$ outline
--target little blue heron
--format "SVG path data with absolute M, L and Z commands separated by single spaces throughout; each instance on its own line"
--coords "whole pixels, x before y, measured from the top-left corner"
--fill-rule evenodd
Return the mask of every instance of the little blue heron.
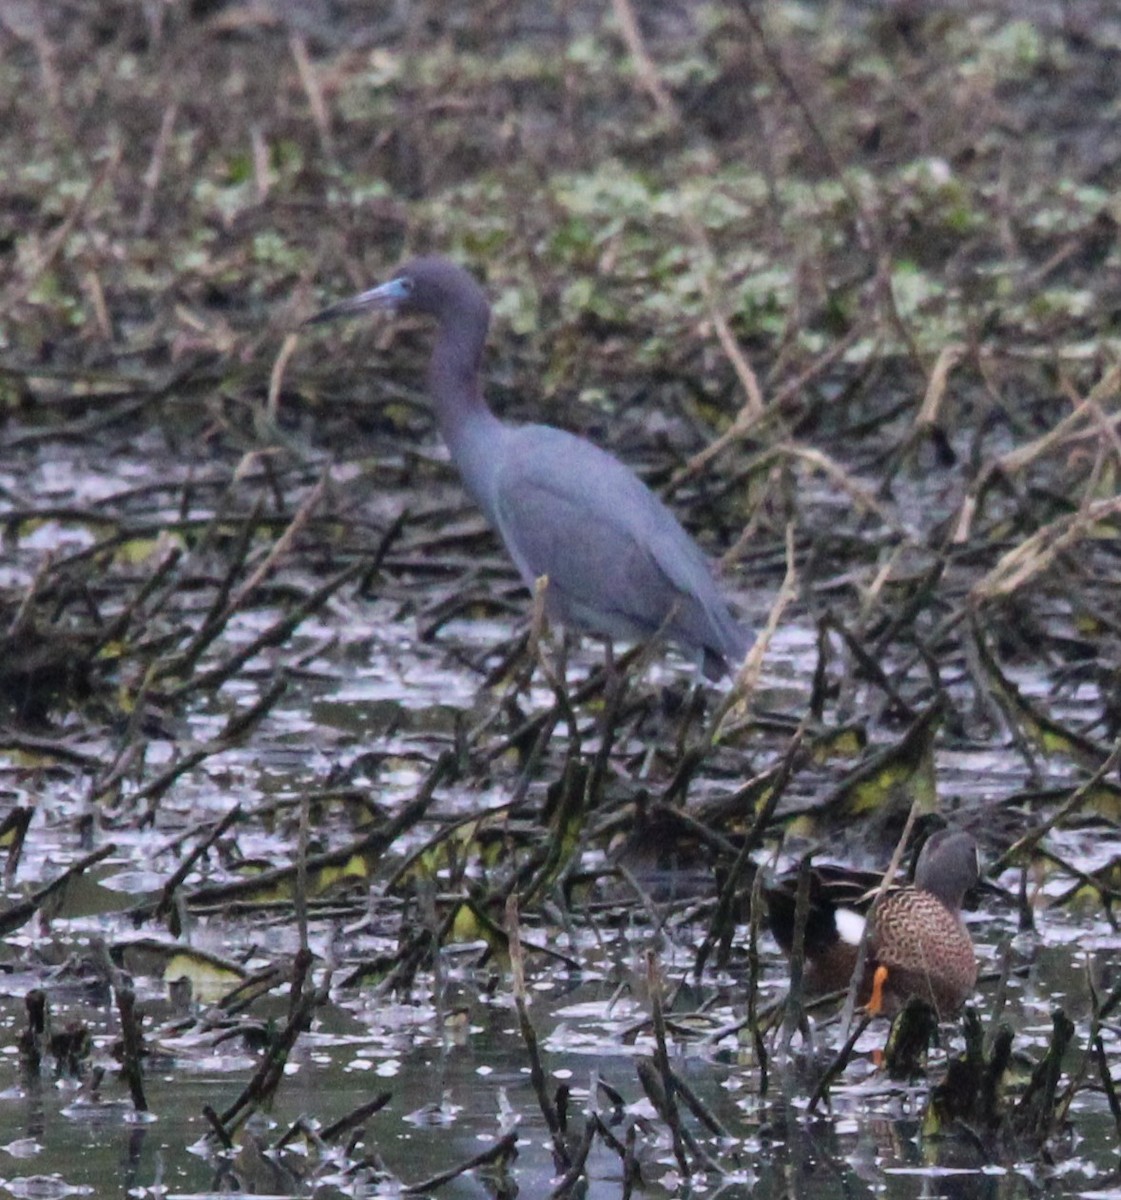
M 427 379 L 439 428 L 467 490 L 502 539 L 525 584 L 532 589 L 537 578 L 546 576 L 545 611 L 553 621 L 609 639 L 642 640 L 662 631 L 713 679 L 736 669 L 750 644 L 748 632 L 732 617 L 705 555 L 669 510 L 628 467 L 590 441 L 542 424 L 507 425 L 494 416 L 482 394 L 480 366 L 491 310 L 482 288 L 468 272 L 442 257 L 408 261 L 390 281 L 321 311 L 307 323 L 317 323 L 378 309 L 432 316 L 438 326 Z

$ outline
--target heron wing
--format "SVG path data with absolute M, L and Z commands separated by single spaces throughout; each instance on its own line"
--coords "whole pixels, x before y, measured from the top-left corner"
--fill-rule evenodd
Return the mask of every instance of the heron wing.
M 525 426 L 515 432 L 497 475 L 494 498 L 497 526 L 524 580 L 530 585 L 541 575 L 549 576 L 551 610 L 563 621 L 610 636 L 650 636 L 670 617 L 669 635 L 695 649 L 707 648 L 722 656 L 736 653 L 744 636 L 732 620 L 712 578 L 709 561 L 666 506 L 623 464 L 591 443 L 560 430 L 542 426 Z

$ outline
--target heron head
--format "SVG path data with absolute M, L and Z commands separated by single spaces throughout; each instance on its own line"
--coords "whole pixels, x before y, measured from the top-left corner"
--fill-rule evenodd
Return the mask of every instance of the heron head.
M 316 324 L 380 309 L 404 313 L 422 313 L 442 319 L 488 312 L 489 308 L 483 291 L 472 275 L 447 259 L 432 257 L 415 259 L 404 264 L 390 280 L 378 286 L 330 306 L 308 319 L 304 324 Z

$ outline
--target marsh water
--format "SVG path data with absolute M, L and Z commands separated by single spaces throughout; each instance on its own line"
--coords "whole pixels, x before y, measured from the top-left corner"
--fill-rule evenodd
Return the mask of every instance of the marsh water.
M 243 1147 L 231 1156 L 216 1152 L 202 1110 L 229 1104 L 256 1066 L 262 1028 L 283 1021 L 289 1004 L 282 982 L 254 1008 L 252 1022 L 206 1021 L 207 1010 L 231 989 L 228 975 L 164 957 L 167 934 L 128 915 L 156 899 L 186 840 L 237 804 L 256 815 L 236 836 L 242 862 L 272 863 L 290 857 L 299 796 L 336 791 L 336 801 L 317 801 L 313 840 L 328 843 L 348 828 L 338 795 L 366 787 L 388 815 L 414 797 L 440 744 L 452 744 L 462 723 L 480 724 L 496 702 L 463 657 L 490 654 L 509 630 L 493 617 L 451 622 L 434 643 L 418 644 L 413 620 L 393 620 L 385 603 L 350 594 L 292 637 L 283 654 L 300 666 L 292 685 L 246 743 L 212 755 L 161 800 L 155 829 L 109 812 L 102 833 L 117 849 L 6 943 L 0 1072 L 5 1187 L 14 1195 L 202 1195 L 235 1187 L 267 1195 L 305 1192 L 299 1159 L 313 1156 L 300 1135 L 284 1157 Z M 787 1060 L 774 1048 L 767 1094 L 744 1030 L 744 960 L 694 976 L 694 958 L 706 928 L 688 879 L 643 906 L 622 905 L 609 922 L 555 929 L 530 917 L 526 942 L 553 941 L 566 963 L 542 961 L 531 971 L 530 1007 L 551 1087 L 567 1086 L 572 1125 L 589 1109 L 647 1134 L 640 1162 L 645 1195 L 679 1194 L 683 1182 L 655 1108 L 636 1081 L 635 1060 L 653 1051 L 644 955 L 652 948 L 673 991 L 673 1065 L 722 1125 L 720 1174 L 700 1172 L 689 1185 L 699 1193 L 759 1195 L 1013 1196 L 1109 1194 L 1118 1147 L 1115 1124 L 1104 1094 L 1080 1093 L 1048 1161 L 994 1162 L 961 1137 L 923 1138 L 920 1124 L 930 1085 L 961 1046 L 960 1029 L 945 1024 L 926 1078 L 892 1084 L 875 1065 L 887 1023 L 871 1025 L 825 1109 L 807 1111 L 808 1091 L 839 1037 L 836 1015 L 816 1029 L 814 1058 L 800 1042 Z M 289 1059 L 275 1099 L 244 1130 L 248 1146 L 266 1147 L 301 1117 L 321 1127 L 386 1092 L 392 1101 L 372 1119 L 377 1156 L 360 1172 L 340 1154 L 337 1172 L 317 1159 L 314 1194 L 380 1194 L 454 1169 L 516 1129 L 518 1159 L 509 1169 L 521 1195 L 545 1195 L 557 1184 L 557 1169 L 503 967 L 470 939 L 445 945 L 439 966 L 396 993 L 337 982 Z M 1119 937 L 1096 904 L 1046 907 L 1067 889 L 1040 876 L 1032 885 L 1035 931 L 1020 932 L 1014 903 L 989 903 L 968 915 L 985 979 L 974 1002 L 988 1020 L 1001 976 L 1001 1019 L 1012 1022 L 1024 1064 L 1046 1046 L 1056 1005 L 1083 1023 L 1090 1013 L 1089 980 L 1100 992 L 1114 985 Z M 9 795 L 36 808 L 18 872 L 21 889 L 34 890 L 89 849 L 80 818 L 89 806 L 67 772 L 18 771 L 12 759 Z M 308 937 L 318 970 L 344 979 L 349 966 L 395 950 L 402 934 L 389 917 L 405 903 L 373 878 L 364 899 L 350 890 L 311 909 Z M 185 914 L 181 943 L 246 967 L 291 959 L 300 943 L 290 898 Z M 986 805 L 1023 790 L 1023 760 L 1012 747 L 947 743 L 933 754 L 939 794 L 975 828 Z M 88 1074 L 28 1077 L 17 1053 L 28 991 L 46 987 L 55 1028 L 82 1022 L 108 1075 L 93 1092 Z M 797 616 L 775 634 L 756 697 L 760 711 L 797 711 L 808 703 L 816 658 L 814 629 Z M 151 1045 L 145 1068 L 148 1114 L 138 1114 L 112 1077 L 119 1020 L 113 1000 L 111 960 L 134 977 Z M 486 786 L 447 786 L 425 820 L 392 846 L 387 869 L 402 862 L 448 821 L 505 809 L 516 773 Z M 174 761 L 178 746 L 206 743 L 242 700 L 235 690 L 192 707 L 172 731 L 147 743 L 146 770 Z M 112 472 L 76 456 L 60 473 L 88 498 L 148 484 L 145 461 L 120 455 Z M 1117 856 L 1120 842 L 1094 827 L 1052 833 L 1056 857 L 1091 873 Z M 588 1196 L 619 1195 L 623 1173 L 618 1155 L 597 1145 L 587 1163 Z M 640 686 L 652 692 L 693 686 L 688 666 L 671 658 L 649 666 Z M 786 984 L 785 962 L 765 937 L 761 1003 L 781 1000 Z M 485 1171 L 459 1175 L 441 1193 L 474 1197 L 503 1190 Z M 61 553 L 87 546 L 89 534 L 44 525 L 37 534 Z M 601 651 L 590 643 L 577 649 L 567 665 L 573 684 L 597 667 Z M 246 641 L 273 619 L 269 610 L 248 615 L 231 639 Z M 540 680 L 524 696 L 527 712 L 551 702 Z M 761 619 L 765 596 L 742 590 L 736 600 Z M 245 664 L 249 677 L 267 677 L 276 664 L 263 655 Z M 995 878 L 1013 896 L 1023 876 L 1013 867 Z M 100 748 L 87 729 L 81 749 L 109 757 L 112 737 Z M 544 783 L 534 783 L 527 797 L 532 810 L 543 803 Z M 1024 672 L 1019 686 L 1042 693 L 1043 679 Z M 1069 694 L 1061 712 L 1077 720 L 1080 699 Z M 222 878 L 228 868 L 212 860 L 202 877 Z M 702 795 L 732 786 L 709 782 Z

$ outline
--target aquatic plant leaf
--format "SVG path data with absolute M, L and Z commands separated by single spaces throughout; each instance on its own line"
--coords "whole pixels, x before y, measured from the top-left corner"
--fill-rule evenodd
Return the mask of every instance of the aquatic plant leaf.
M 1044 755 L 1066 757 L 1094 771 L 1108 756 L 1107 750 L 1090 739 L 1067 728 L 1044 711 L 1036 702 L 1025 697 L 1019 687 L 1004 674 L 988 646 L 983 631 L 974 622 L 973 637 L 980 664 L 992 686 L 992 692 L 1007 719 Z
M 815 763 L 824 764 L 836 759 L 851 759 L 857 757 L 866 750 L 868 741 L 867 730 L 863 724 L 842 725 L 818 735 L 808 741 L 808 749 L 810 756 Z
M 185 979 L 189 982 L 194 996 L 205 1001 L 216 1000 L 227 991 L 245 980 L 247 973 L 240 965 L 223 957 L 176 942 L 147 937 L 114 944 L 109 950 L 113 960 L 130 974 L 155 978 L 169 984 Z
M 939 810 L 933 751 L 934 737 L 943 719 L 942 708 L 936 704 L 916 719 L 899 742 L 876 753 L 865 763 L 854 770 L 816 812 L 805 812 L 802 819 L 821 829 L 838 822 L 872 818 L 881 825 L 895 814 L 903 818 L 913 809 L 919 814 L 932 813 Z
M 509 938 L 505 930 L 490 918 L 474 900 L 466 900 L 457 906 L 454 917 L 450 924 L 451 940 L 465 942 L 481 940 L 485 941 L 491 954 L 504 966 L 509 960 Z

